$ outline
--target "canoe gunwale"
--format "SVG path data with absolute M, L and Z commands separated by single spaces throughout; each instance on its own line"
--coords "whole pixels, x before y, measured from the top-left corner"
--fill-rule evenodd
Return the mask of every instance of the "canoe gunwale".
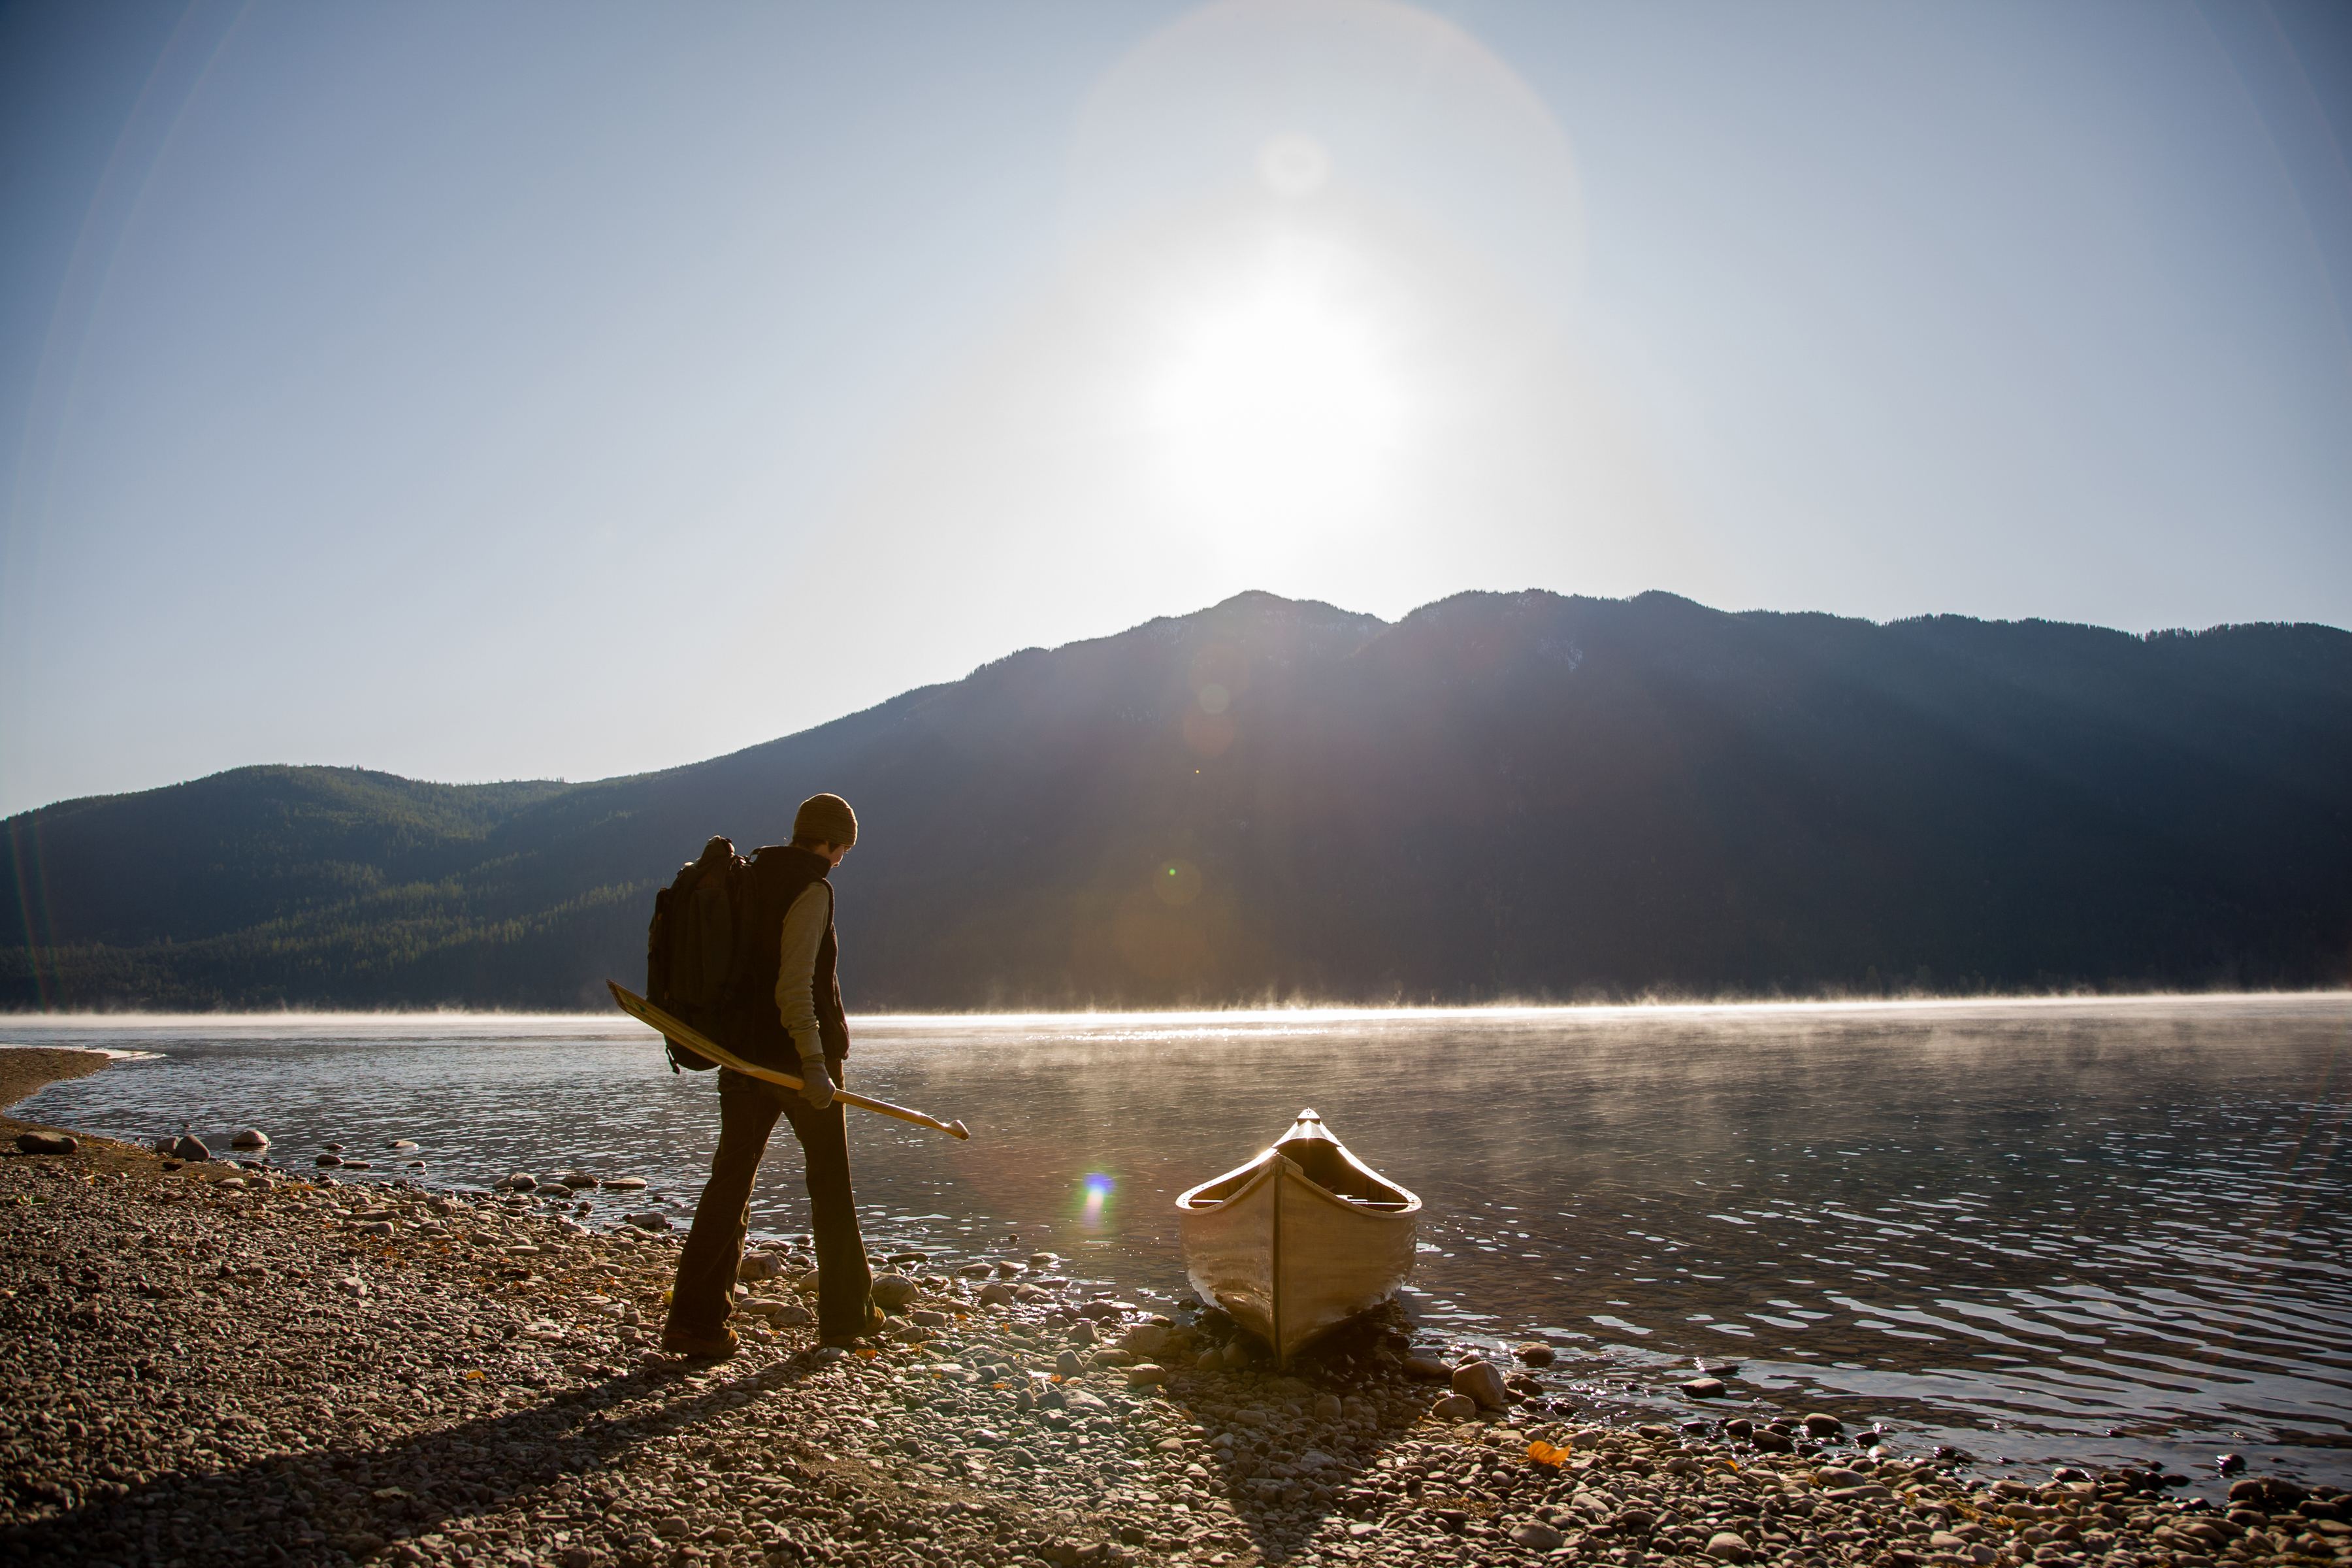
M 1417 1214 L 1423 1205 L 1419 1196 L 1366 1164 L 1343 1143 L 1322 1128 L 1318 1121 L 1308 1133 L 1297 1128 L 1249 1161 L 1184 1191 L 1174 1201 L 1181 1213 L 1201 1214 L 1244 1196 L 1263 1176 L 1257 1172 L 1283 1155 L 1284 1146 L 1294 1142 L 1320 1142 L 1370 1185 L 1397 1194 L 1399 1202 L 1352 1202 L 1321 1185 L 1292 1162 L 1302 1184 L 1324 1199 L 1357 1215 L 1402 1216 Z M 1204 1194 L 1230 1182 L 1234 1189 L 1213 1199 Z
M 1244 1199 L 1276 1171 L 1278 1163 L 1288 1165 L 1298 1184 L 1319 1200 L 1358 1216 L 1379 1218 L 1402 1218 L 1418 1214 L 1423 1205 L 1418 1195 L 1370 1170 L 1342 1147 L 1339 1152 L 1359 1170 L 1380 1184 L 1402 1194 L 1402 1202 L 1377 1204 L 1353 1201 L 1334 1193 L 1315 1181 L 1297 1163 L 1287 1159 L 1278 1144 L 1233 1170 L 1186 1190 L 1174 1200 L 1179 1210 L 1198 1215 Z M 1236 1184 L 1232 1190 L 1213 1198 L 1204 1198 L 1202 1194 L 1229 1182 Z

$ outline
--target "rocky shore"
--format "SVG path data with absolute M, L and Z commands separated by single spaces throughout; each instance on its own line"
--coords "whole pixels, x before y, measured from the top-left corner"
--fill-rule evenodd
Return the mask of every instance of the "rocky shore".
M 1679 1426 L 1609 1421 L 1545 1382 L 1543 1346 L 1507 1368 L 1451 1355 L 1393 1321 L 1369 1324 L 1289 1376 L 1262 1369 L 1213 1310 L 1156 1313 L 1073 1279 L 1046 1254 L 960 1263 L 900 1255 L 877 1285 L 894 1326 L 872 1352 L 820 1351 L 807 1324 L 808 1258 L 787 1248 L 748 1258 L 738 1312 L 745 1350 L 719 1364 L 677 1362 L 653 1352 L 677 1240 L 657 1229 L 595 1234 L 520 1193 L 468 1196 L 197 1160 L 84 1138 L 71 1153 L 22 1152 L 13 1121 L 0 1136 L 0 1563 L 467 1563 L 533 1564 L 1268 1563 L 1758 1563 L 2208 1568 L 2216 1563 L 2352 1563 L 2345 1497 L 2269 1479 L 2241 1479 L 2228 1506 L 2178 1501 L 2155 1470 L 1990 1482 L 1886 1447 L 1826 1414 L 1762 1425 L 1694 1415 Z

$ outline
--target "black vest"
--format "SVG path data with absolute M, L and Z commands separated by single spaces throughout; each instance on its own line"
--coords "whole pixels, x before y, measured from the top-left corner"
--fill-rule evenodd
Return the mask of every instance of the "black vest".
M 798 1074 L 798 1053 L 782 1024 L 775 997 L 781 966 L 781 942 L 785 915 L 796 899 L 813 884 L 826 881 L 827 859 L 803 848 L 788 845 L 763 847 L 755 851 L 745 870 L 736 962 L 722 1042 L 753 1064 Z M 848 1037 L 836 972 L 837 942 L 828 908 L 827 924 L 815 958 L 813 992 L 822 1040 L 826 1056 L 837 1061 L 848 1053 Z

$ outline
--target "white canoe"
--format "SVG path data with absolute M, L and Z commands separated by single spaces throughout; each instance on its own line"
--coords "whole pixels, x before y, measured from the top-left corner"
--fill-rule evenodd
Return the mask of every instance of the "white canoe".
M 1177 1200 L 1186 1266 L 1194 1289 L 1267 1342 L 1281 1362 L 1324 1331 L 1389 1300 L 1411 1272 L 1415 1256 L 1420 1198 L 1362 1163 L 1327 1130 L 1313 1110 L 1304 1110 L 1285 1137 L 1242 1166 L 1184 1192 Z

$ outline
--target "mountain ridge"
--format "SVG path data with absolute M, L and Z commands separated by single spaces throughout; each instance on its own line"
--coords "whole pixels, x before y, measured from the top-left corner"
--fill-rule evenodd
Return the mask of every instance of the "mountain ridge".
M 5 851 L 20 898 L 0 929 L 0 1006 L 596 1006 L 601 978 L 638 973 L 652 892 L 715 831 L 749 845 L 783 838 L 798 798 L 831 787 L 857 803 L 866 839 L 841 878 L 845 983 L 856 1007 L 1127 1005 L 1246 1000 L 1380 1001 L 2334 983 L 2352 963 L 2352 635 L 2281 623 L 2139 635 L 2060 623 L 1927 616 L 1884 624 L 1810 613 L 1721 612 L 1663 592 L 1616 601 L 1532 592 L 1456 594 L 1393 621 L 1260 593 L 1052 649 L 1025 648 L 818 726 L 700 762 L 606 780 L 438 785 L 366 770 L 259 765 L 131 795 L 65 801 L 7 819 Z

